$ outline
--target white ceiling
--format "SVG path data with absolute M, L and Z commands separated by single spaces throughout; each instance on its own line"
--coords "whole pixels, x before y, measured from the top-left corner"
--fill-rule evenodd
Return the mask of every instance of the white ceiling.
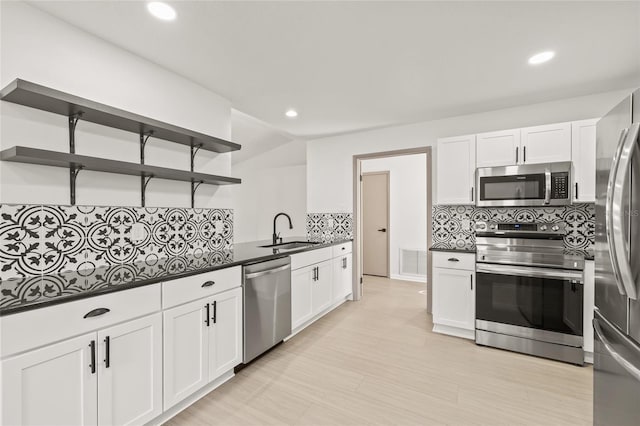
M 33 1 L 33 5 L 87 31 L 187 77 L 231 100 L 233 107 L 293 136 L 310 137 L 426 120 L 635 86 L 640 84 L 640 2 L 277 2 L 212 2 L 171 1 L 178 13 L 177 21 L 166 23 L 149 16 L 142 1 Z M 554 61 L 537 67 L 528 66 L 527 57 L 546 48 L 558 52 Z M 292 106 L 300 112 L 298 119 L 287 119 L 283 112 Z

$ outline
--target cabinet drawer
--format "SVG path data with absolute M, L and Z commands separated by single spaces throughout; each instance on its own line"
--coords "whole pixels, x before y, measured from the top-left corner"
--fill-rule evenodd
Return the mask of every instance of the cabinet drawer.
M 332 257 L 338 257 L 347 254 L 352 253 L 352 242 L 345 242 L 347 243 L 340 244 L 332 247 L 333 250 Z
M 471 270 L 471 271 L 475 270 L 475 263 L 476 257 L 475 253 L 438 252 L 432 252 L 433 267 L 454 269 Z
M 198 299 L 203 297 L 207 297 L 242 285 L 241 266 L 227 268 L 164 282 L 162 286 L 162 307 L 165 309 Z
M 326 247 L 317 249 L 295 254 L 291 255 L 291 269 L 295 270 L 308 265 L 319 263 L 332 258 L 332 247 Z
M 2 357 L 75 336 L 154 312 L 159 311 L 161 307 L 161 296 L 160 283 L 121 291 L 19 313 L 0 318 L 0 326 L 2 337 L 2 344 L 0 348 L 0 353 Z M 98 316 L 83 318 L 88 313 L 97 308 L 106 308 L 110 311 Z

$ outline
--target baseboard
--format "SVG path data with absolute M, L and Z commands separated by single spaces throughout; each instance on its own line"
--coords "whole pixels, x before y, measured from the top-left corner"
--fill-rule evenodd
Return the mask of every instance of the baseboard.
M 399 275 L 391 274 L 390 277 L 391 279 L 396 280 L 404 281 L 413 282 L 424 284 L 426 285 L 426 276 L 424 277 L 417 277 L 413 276 Z
M 235 376 L 233 368 L 215 380 L 194 393 L 190 396 L 165 411 L 159 416 L 147 423 L 146 426 L 158 426 L 163 424 L 196 402 L 209 393 L 228 381 Z
M 593 364 L 594 362 L 594 356 L 593 352 L 586 352 L 585 350 L 584 355 L 584 359 L 585 363 Z
M 284 339 L 285 343 L 287 341 L 316 321 L 347 301 L 353 301 L 353 294 L 350 294 L 339 300 L 325 310 L 319 313 L 315 316 L 303 324 L 294 329 L 290 335 Z
M 475 340 L 475 330 L 469 330 L 438 324 L 434 324 L 433 331 L 437 333 L 444 334 L 456 337 L 468 339 Z

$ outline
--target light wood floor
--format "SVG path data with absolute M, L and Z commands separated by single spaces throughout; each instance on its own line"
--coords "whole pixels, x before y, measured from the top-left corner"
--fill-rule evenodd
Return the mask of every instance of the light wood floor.
M 425 312 L 425 296 L 417 292 L 422 288 L 419 284 L 368 277 L 365 282 L 365 296 L 361 302 L 347 302 L 293 338 L 242 371 L 233 379 L 208 395 L 170 421 L 168 425 L 402 425 L 406 424 L 493 425 L 585 425 L 592 423 L 592 368 L 575 366 L 475 345 L 470 341 L 431 333 L 431 318 Z

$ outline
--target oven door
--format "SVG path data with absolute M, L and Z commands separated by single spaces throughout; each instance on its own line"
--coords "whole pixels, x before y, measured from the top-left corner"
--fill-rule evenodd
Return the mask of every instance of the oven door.
M 525 205 L 544 205 L 546 200 L 548 200 L 548 193 L 547 176 L 543 171 L 542 173 L 522 174 L 495 176 L 479 176 L 478 181 L 478 206 L 502 206 Z
M 476 323 L 504 324 L 529 329 L 524 331 L 530 334 L 535 334 L 534 330 L 578 336 L 583 336 L 583 282 L 582 271 L 478 263 L 476 269 L 477 274 L 476 303 Z

